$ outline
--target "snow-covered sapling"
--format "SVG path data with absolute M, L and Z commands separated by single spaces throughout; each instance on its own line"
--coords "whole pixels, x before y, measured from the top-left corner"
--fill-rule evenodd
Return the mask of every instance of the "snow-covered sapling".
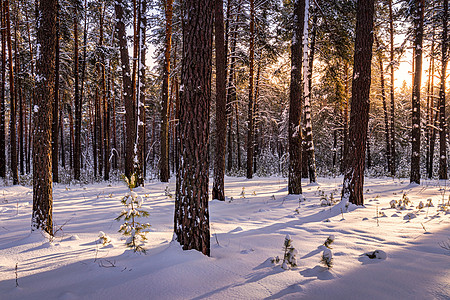
M 335 236 L 334 235 L 330 235 L 326 240 L 323 245 L 328 248 L 331 249 L 330 245 L 334 242 L 335 238 Z
M 424 205 L 422 201 L 420 201 L 418 207 L 417 205 L 417 209 L 419 209 L 419 210 L 424 208 Z
M 398 203 L 398 201 L 396 200 L 391 200 L 390 203 L 390 207 L 392 208 L 396 208 L 396 207 Z
M 284 251 L 284 255 L 283 262 L 281 266 L 283 269 L 287 270 L 291 268 L 292 267 L 296 267 L 297 265 L 297 261 L 296 256 L 298 252 L 294 247 L 292 244 L 292 239 L 291 239 L 289 234 L 287 234 L 285 238 L 283 249 Z
M 103 247 L 104 246 L 110 243 L 111 242 L 111 238 L 106 234 L 102 231 L 100 231 L 98 236 L 99 238 L 99 243 L 102 243 Z
M 145 253 L 145 250 L 142 246 L 142 242 L 146 240 L 146 235 L 150 226 L 150 223 L 140 223 L 137 218 L 150 216 L 146 210 L 142 209 L 143 198 L 133 191 L 133 189 L 138 181 L 134 173 L 129 180 L 125 176 L 124 180 L 130 189 L 120 202 L 126 207 L 116 219 L 118 221 L 123 218 L 125 222 L 120 227 L 119 232 L 128 237 L 126 245 L 134 250 L 135 252 L 139 251 Z
M 245 198 L 245 187 L 242 187 L 242 190 L 240 194 L 241 198 Z
M 323 251 L 321 261 L 328 269 L 331 269 L 333 265 L 333 259 L 331 250 L 327 248 Z
M 405 206 L 410 205 L 411 203 L 410 199 L 409 198 L 406 193 L 403 193 L 402 197 L 403 203 Z

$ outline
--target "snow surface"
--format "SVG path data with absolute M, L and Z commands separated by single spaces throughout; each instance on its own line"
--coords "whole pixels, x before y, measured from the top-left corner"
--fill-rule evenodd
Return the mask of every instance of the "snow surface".
M 122 211 L 121 198 L 128 192 L 125 184 L 54 185 L 54 217 L 56 236 L 51 242 L 39 232 L 30 233 L 32 201 L 32 188 L 19 186 L 0 187 L 0 299 L 446 299 L 450 299 L 450 252 L 438 244 L 450 241 L 450 213 L 441 211 L 442 198 L 448 201 L 450 190 L 443 182 L 425 181 L 420 185 L 408 185 L 407 181 L 388 179 L 366 179 L 365 192 L 365 207 L 350 207 L 349 212 L 341 213 L 342 205 L 320 207 L 321 194 L 340 194 L 342 178 L 319 178 L 320 185 L 308 185 L 305 181 L 303 186 L 305 201 L 299 202 L 299 196 L 287 195 L 287 179 L 274 177 L 248 179 L 227 177 L 225 181 L 227 201 L 210 201 L 211 233 L 211 258 L 207 257 L 196 251 L 182 251 L 177 242 L 172 242 L 174 198 L 165 195 L 167 184 L 149 181 L 145 186 L 134 190 L 146 200 L 142 208 L 149 210 L 150 218 L 141 220 L 152 225 L 146 244 L 147 254 L 136 254 L 126 248 L 124 238 L 117 232 L 121 223 L 114 220 Z M 290 235 L 297 250 L 297 268 L 282 270 L 281 263 L 272 264 L 271 257 L 283 257 L 282 247 L 286 234 Z M 320 263 L 325 241 L 329 235 L 334 235 L 336 240 L 332 244 L 333 268 L 329 270 Z M 390 207 L 390 200 L 400 200 L 404 192 L 412 202 L 403 211 Z M 100 230 L 111 238 L 111 242 L 103 246 L 98 239 Z M 379 259 L 371 259 L 365 254 L 377 250 L 387 254 Z M 428 198 L 432 199 L 434 207 L 416 208 L 420 201 L 427 203 Z M 169 183 L 170 190 L 175 191 L 175 179 Z M 403 218 L 412 212 L 416 218 Z M 245 196 L 240 195 L 245 186 Z

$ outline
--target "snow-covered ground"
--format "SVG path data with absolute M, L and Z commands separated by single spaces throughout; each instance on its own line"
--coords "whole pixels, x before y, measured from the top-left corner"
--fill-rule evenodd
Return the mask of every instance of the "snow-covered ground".
M 426 181 L 420 186 L 409 186 L 407 181 L 389 179 L 366 179 L 365 192 L 365 206 L 342 213 L 339 206 L 321 206 L 321 198 L 333 194 L 335 200 L 339 200 L 342 178 L 320 178 L 319 185 L 304 185 L 305 201 L 299 202 L 299 196 L 287 196 L 287 180 L 273 177 L 248 180 L 243 178 L 225 178 L 227 202 L 210 201 L 211 233 L 211 258 L 207 257 L 196 251 L 182 251 L 177 242 L 172 242 L 174 199 L 165 195 L 166 184 L 151 182 L 135 190 L 146 199 L 144 206 L 151 213 L 147 220 L 152 226 L 145 246 L 147 254 L 136 254 L 126 248 L 124 239 L 118 231 L 121 223 L 114 220 L 122 211 L 121 198 L 128 192 L 125 184 L 56 185 L 54 189 L 54 220 L 57 235 L 51 243 L 39 233 L 30 234 L 32 199 L 32 189 L 28 187 L 0 187 L 0 299 L 280 299 L 450 299 L 450 251 L 440 246 L 450 242 L 450 208 L 440 206 L 443 202 L 448 203 L 450 194 L 450 182 Z M 277 256 L 283 257 L 283 242 L 288 233 L 292 239 L 293 245 L 298 251 L 297 260 L 298 266 L 289 270 L 283 270 L 280 265 L 271 263 L 270 258 Z M 324 242 L 331 235 L 336 236 L 332 244 L 333 266 L 330 270 L 321 265 Z M 390 200 L 401 200 L 404 192 L 411 201 L 404 209 L 390 208 Z M 387 254 L 387 258 L 371 259 L 363 253 L 381 250 Z M 99 230 L 111 237 L 113 243 L 103 246 L 98 240 Z M 421 200 L 425 205 L 430 197 L 434 207 L 417 208 Z M 173 179 L 168 186 L 172 192 L 175 188 Z

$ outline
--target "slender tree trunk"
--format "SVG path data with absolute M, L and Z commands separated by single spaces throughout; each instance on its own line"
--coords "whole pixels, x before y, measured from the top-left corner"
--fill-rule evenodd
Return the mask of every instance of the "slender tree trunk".
M 125 116 L 126 120 L 126 140 L 125 163 L 125 177 L 126 175 L 129 179 L 134 172 L 134 163 L 133 163 L 135 139 L 135 105 L 133 102 L 133 92 L 129 59 L 125 27 L 124 19 L 123 4 L 122 0 L 117 0 L 115 5 L 116 19 L 117 21 L 116 28 L 120 51 L 120 57 L 122 69 L 122 77 L 124 96 L 125 108 L 126 112 Z
M 371 62 L 372 56 L 373 32 L 374 0 L 358 0 L 357 5 L 357 17 L 354 62 L 354 66 L 352 80 L 352 91 L 350 121 L 349 134 L 349 149 L 347 161 L 347 167 L 343 183 L 342 198 L 342 202 L 350 202 L 360 206 L 364 204 L 363 194 L 365 159 L 367 140 L 369 113 L 369 98 L 371 79 Z
M 172 30 L 173 0 L 166 0 L 165 13 L 166 18 L 165 37 L 165 57 L 163 73 L 163 79 L 161 95 L 162 97 L 161 127 L 160 140 L 161 147 L 160 170 L 160 180 L 163 182 L 168 182 L 170 176 L 169 167 L 169 147 L 168 143 L 169 139 L 169 126 L 168 117 L 169 95 L 170 64 L 170 55 L 172 39 L 171 40 Z
M 1 59 L 2 57 L 1 66 L 1 79 L 0 102 L 0 177 L 6 178 L 6 163 L 7 165 L 6 156 L 6 112 L 5 93 L 6 71 L 6 35 L 5 16 L 4 12 L 3 1 L 0 1 L 1 36 L 1 44 L 2 50 Z
M 63 119 L 63 115 L 62 110 L 59 116 L 59 128 L 61 148 L 61 153 L 60 151 L 61 157 L 61 165 L 64 170 L 65 168 L 65 156 L 64 137 L 64 130 Z M 71 112 L 71 110 L 68 111 Z M 69 144 L 70 146 L 70 143 Z
M 414 82 L 412 96 L 412 140 L 411 163 L 411 167 L 410 182 L 420 184 L 420 107 L 420 92 L 422 69 L 422 54 L 423 32 L 424 1 L 425 0 L 415 0 L 413 5 L 414 5 L 414 48 L 415 52 L 414 59 L 415 72 L 414 73 Z
M 216 139 L 215 150 L 214 173 L 214 177 L 212 194 L 212 198 L 224 201 L 225 199 L 224 186 L 225 164 L 226 134 L 227 127 L 226 104 L 226 52 L 224 38 L 223 2 L 223 0 L 215 0 L 215 37 L 216 59 Z
M 12 51 L 11 30 L 10 9 L 9 4 L 9 0 L 5 0 L 4 5 L 6 20 L 6 33 L 8 48 L 8 58 L 10 66 L 9 70 L 10 98 L 10 128 L 11 166 L 11 172 L 13 180 L 13 185 L 19 184 L 18 173 L 17 143 L 16 132 L 16 97 L 14 75 L 13 60 Z
M 145 72 L 146 64 L 146 35 L 147 21 L 146 17 L 147 9 L 147 0 L 140 0 L 139 3 L 140 4 L 139 11 L 138 25 L 139 29 L 139 56 L 138 81 L 138 96 L 139 94 L 138 108 L 139 112 L 137 126 L 138 137 L 137 141 L 138 145 L 138 161 L 141 179 L 141 184 L 144 185 L 146 159 L 145 159 L 146 117 L 145 110 L 146 96 L 145 98 L 146 90 Z
M 58 3 L 57 8 L 57 16 L 56 31 L 55 68 L 55 81 L 53 105 L 52 133 L 52 166 L 53 182 L 59 182 L 58 163 L 59 146 L 58 142 L 59 122 L 59 74 L 60 76 L 59 67 L 60 51 L 59 47 L 60 33 L 59 35 L 60 27 L 60 16 L 59 12 L 60 8 Z
M 181 93 L 180 118 L 180 153 L 181 157 L 180 168 L 177 176 L 174 227 L 176 240 L 181 244 L 184 250 L 195 249 L 206 255 L 210 256 L 210 238 L 208 200 L 209 162 L 209 108 L 211 95 L 212 51 L 212 33 L 214 5 L 214 0 L 199 0 L 182 3 L 185 7 L 183 25 L 183 51 L 184 55 L 181 76 L 181 84 L 184 88 Z
M 390 141 L 391 153 L 391 163 L 390 170 L 393 177 L 396 173 L 396 154 L 395 131 L 395 108 L 394 79 L 395 81 L 394 72 L 395 63 L 394 58 L 394 26 L 393 15 L 392 0 L 388 0 L 389 2 L 389 23 L 390 45 L 390 105 L 391 107 L 390 112 L 391 116 L 390 129 L 390 135 L 391 143 Z
M 74 6 L 74 17 L 73 21 L 74 31 L 73 36 L 74 34 L 74 96 L 75 118 L 75 143 L 73 149 L 73 156 L 74 180 L 80 180 L 81 166 L 81 129 L 82 107 L 81 99 L 79 93 L 79 60 L 78 37 L 78 12 L 76 6 Z
M 236 136 L 237 154 L 237 169 L 238 171 L 241 170 L 242 165 L 241 160 L 242 155 L 241 154 L 241 146 L 240 133 L 240 129 L 239 114 L 238 101 L 236 101 L 235 103 L 235 107 L 236 125 Z
M 254 122 L 253 118 L 254 110 L 254 102 L 253 98 L 254 90 L 254 49 L 255 29 L 254 31 L 255 15 L 254 0 L 250 0 L 250 40 L 249 59 L 250 63 L 249 78 L 248 106 L 247 133 L 247 178 L 250 179 L 253 177 L 253 169 L 254 135 Z
M 58 4 L 57 0 L 48 0 L 46 1 L 40 1 L 37 23 L 37 45 L 39 45 L 37 57 L 36 100 L 34 108 L 33 174 L 33 197 L 32 230 L 41 230 L 53 235 L 52 209 L 53 204 L 52 193 L 52 150 L 51 146 L 52 136 L 52 102 L 54 98 L 55 62 L 55 53 L 57 42 L 56 27 L 57 29 L 57 8 Z
M 301 38 L 303 33 L 305 10 L 305 0 L 296 0 L 294 8 L 294 29 L 291 47 L 291 65 L 290 98 L 288 138 L 289 146 L 289 167 L 288 190 L 289 194 L 301 194 L 302 192 L 301 182 L 302 172 L 302 164 L 301 117 L 301 106 L 302 88 L 301 81 L 302 59 L 302 51 Z
M 445 95 L 446 97 L 446 92 L 445 88 L 448 57 L 448 0 L 443 0 L 443 28 L 442 32 L 441 53 L 441 75 L 439 96 L 439 100 L 440 106 L 439 105 L 440 131 L 440 148 L 439 171 L 439 179 L 448 179 L 447 168 L 447 133 L 446 114 L 445 110 L 446 102 Z
M 344 69 L 345 73 L 345 85 L 343 103 L 342 102 L 343 110 L 343 137 L 342 135 L 343 143 L 343 148 L 341 162 L 341 174 L 345 174 L 348 166 L 347 163 L 348 162 L 346 158 L 349 154 L 349 104 L 349 80 L 350 82 L 349 73 L 349 67 L 346 62 Z
M 390 135 L 389 120 L 387 108 L 385 88 L 384 70 L 383 61 L 383 56 L 379 41 L 376 35 L 374 36 L 378 55 L 378 61 L 380 73 L 381 94 L 383 106 L 384 116 L 385 133 L 386 145 L 386 159 L 388 172 L 390 173 L 391 165 L 391 148 L 390 141 L 391 143 Z

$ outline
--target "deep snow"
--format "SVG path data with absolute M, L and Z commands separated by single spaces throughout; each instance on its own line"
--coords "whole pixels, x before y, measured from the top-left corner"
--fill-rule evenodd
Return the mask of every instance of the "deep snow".
M 206 257 L 196 251 L 182 251 L 177 242 L 172 242 L 174 199 L 165 195 L 166 183 L 150 182 L 135 191 L 146 199 L 143 207 L 151 212 L 147 220 L 152 226 L 145 246 L 147 254 L 136 254 L 126 248 L 124 238 L 117 232 L 121 223 L 114 220 L 122 210 L 120 199 L 127 193 L 127 187 L 121 183 L 85 185 L 54 185 L 54 217 L 56 236 L 51 243 L 39 233 L 30 234 L 32 199 L 32 188 L 19 186 L 0 187 L 0 299 L 264 299 L 450 299 L 450 251 L 440 247 L 439 243 L 450 242 L 450 208 L 445 212 L 440 204 L 449 202 L 450 182 L 426 181 L 421 185 L 413 186 L 399 179 L 366 179 L 365 191 L 365 207 L 351 208 L 349 212 L 341 212 L 342 205 L 320 207 L 322 193 L 328 196 L 333 193 L 335 200 L 339 200 L 342 178 L 319 178 L 320 185 L 304 185 L 305 201 L 299 202 L 299 196 L 287 196 L 287 179 L 277 177 L 248 179 L 227 177 L 225 181 L 227 202 L 210 201 L 211 233 L 211 258 Z M 275 265 L 270 262 L 271 257 L 283 256 L 282 247 L 286 233 L 290 235 L 297 250 L 297 267 L 290 270 L 283 270 L 280 263 Z M 331 235 L 336 236 L 332 244 L 333 268 L 329 270 L 320 263 L 325 241 Z M 403 192 L 412 202 L 402 210 L 390 207 L 389 201 L 402 199 Z M 97 236 L 101 230 L 111 238 L 112 242 L 104 247 Z M 386 258 L 371 259 L 365 254 L 377 250 L 386 253 Z M 430 197 L 435 207 L 416 208 L 421 200 L 425 204 Z M 172 192 L 175 188 L 173 179 L 168 186 Z M 16 264 L 19 287 L 16 287 Z

